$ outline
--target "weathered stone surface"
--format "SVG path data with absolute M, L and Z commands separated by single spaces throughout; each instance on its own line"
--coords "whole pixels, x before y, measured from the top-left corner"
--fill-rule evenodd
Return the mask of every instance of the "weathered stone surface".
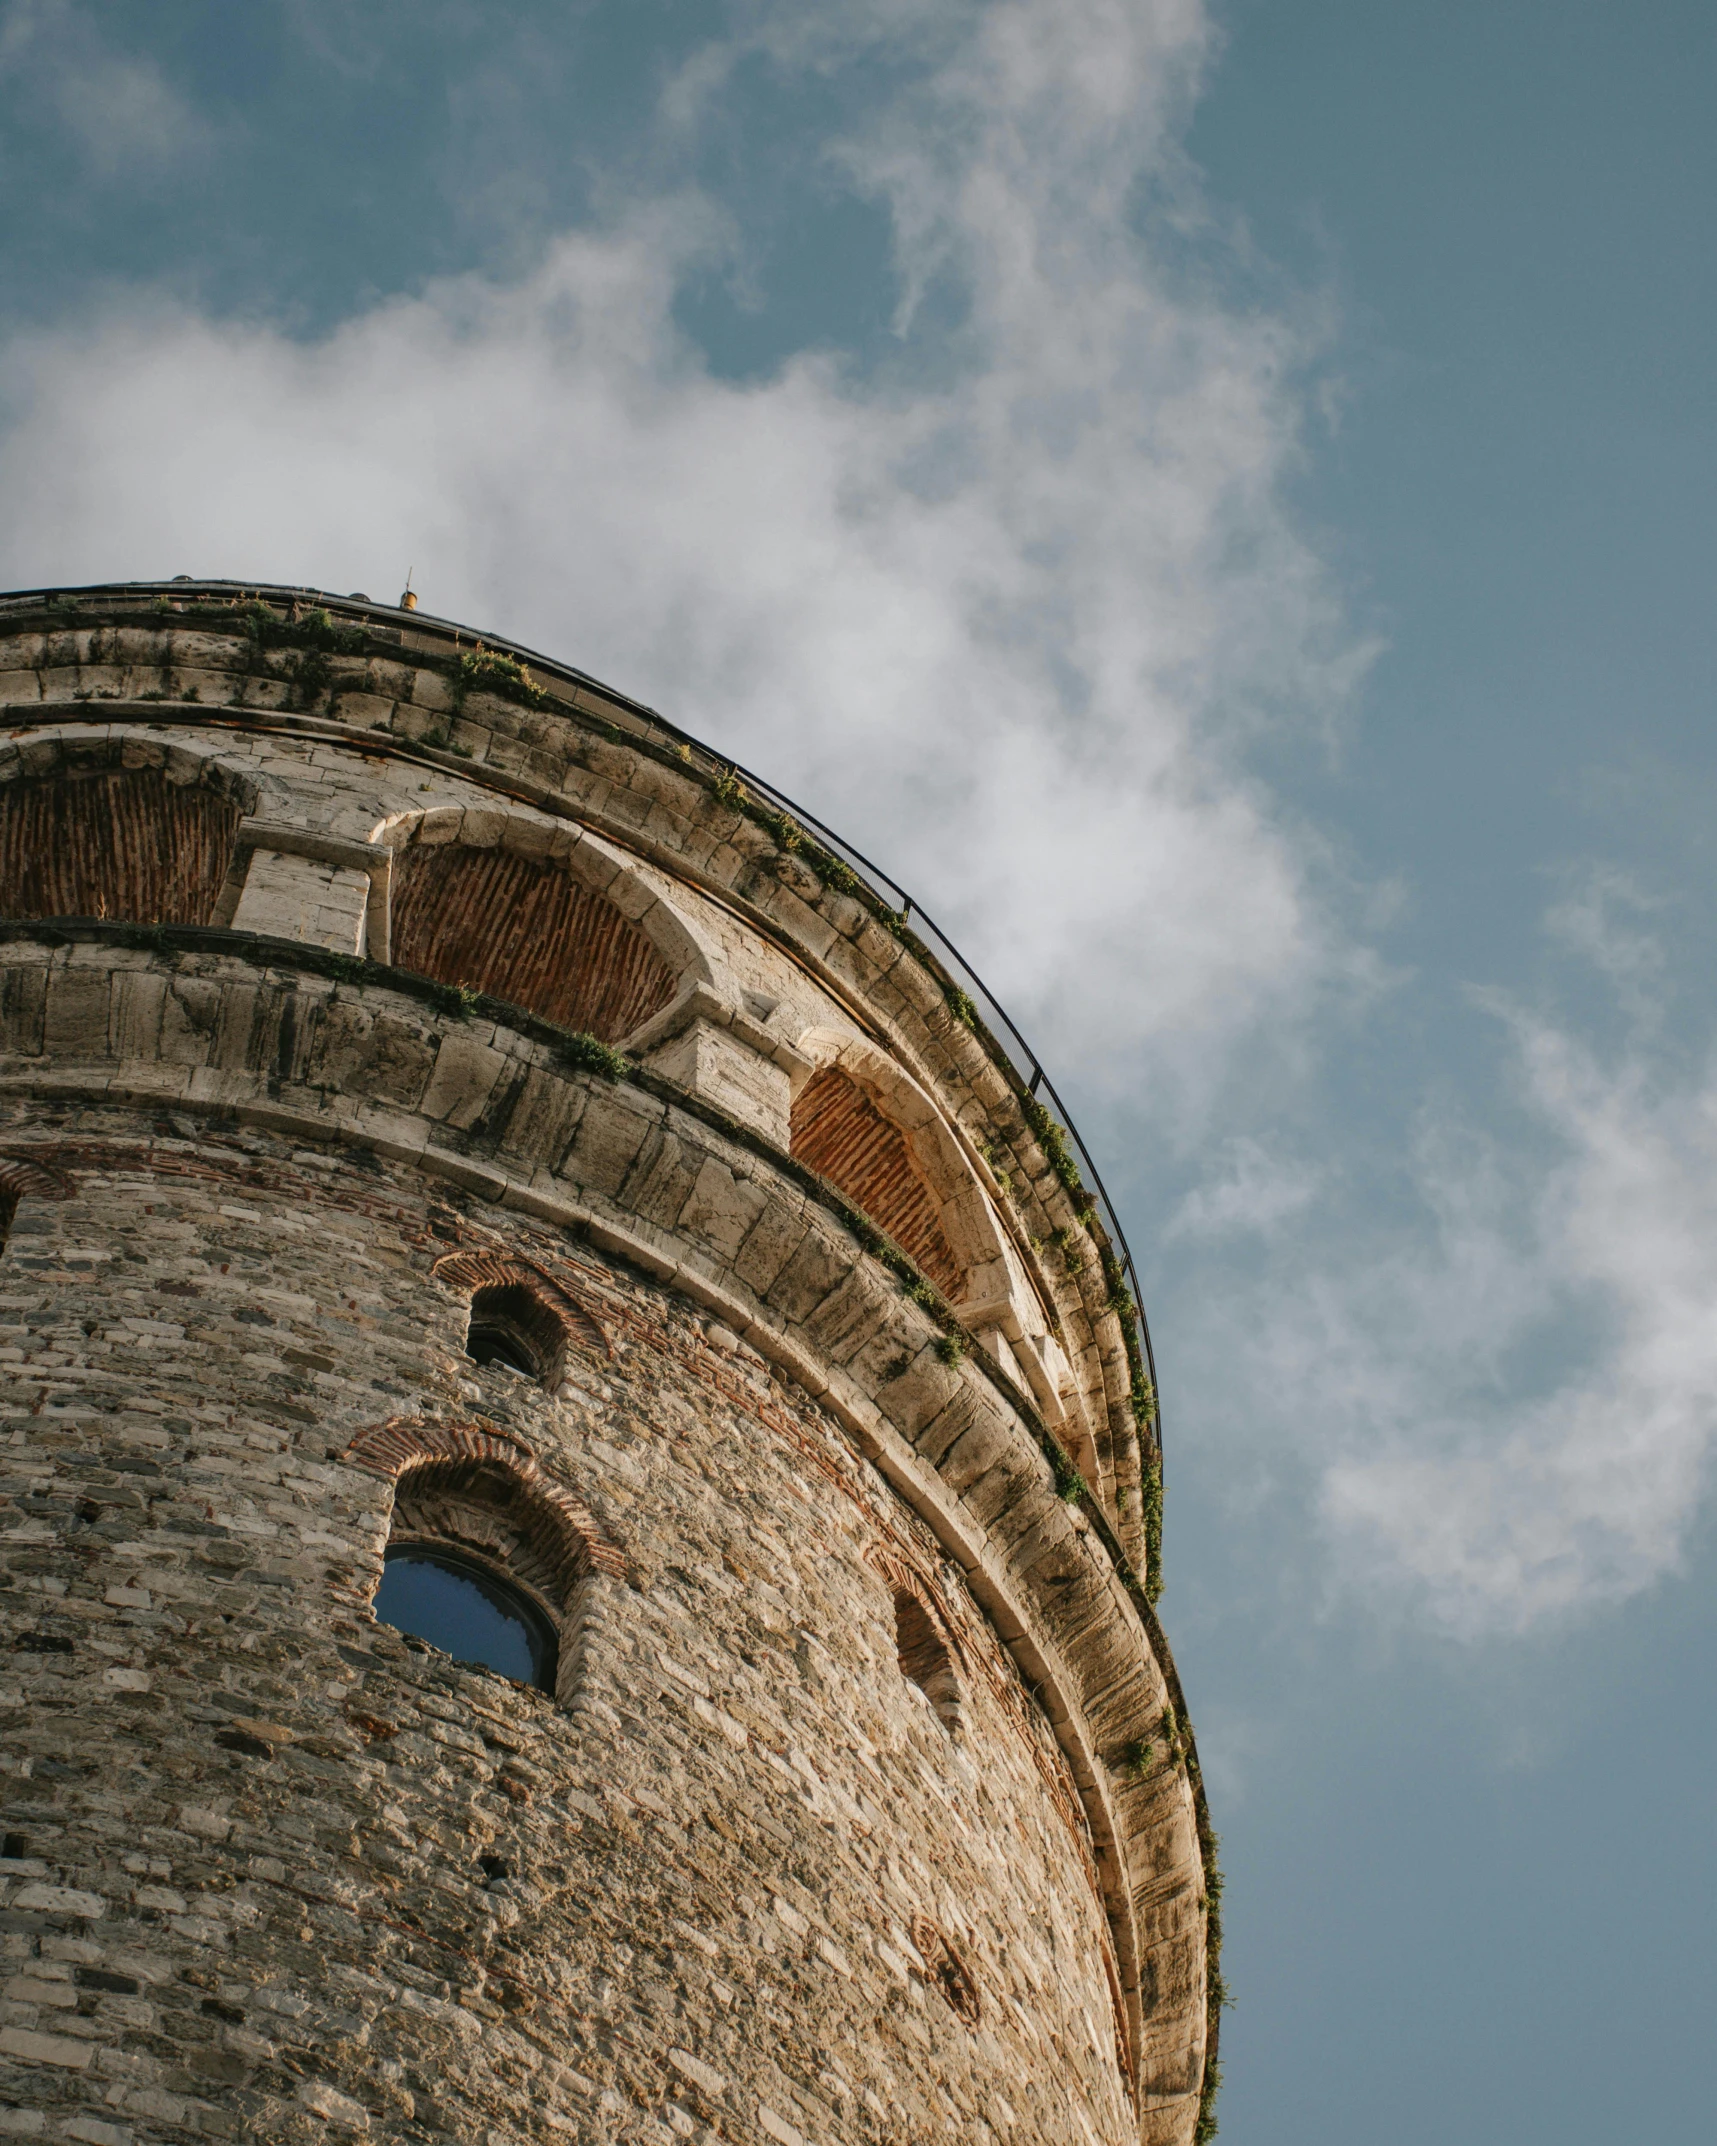
M 591 2105 L 542 2075 L 549 2059 L 662 2113 L 692 2079 L 698 2120 L 740 2137 L 767 2104 L 814 2138 L 941 2136 L 949 2107 L 989 2124 L 998 2091 L 1041 2138 L 1069 2135 L 1071 2096 L 1102 2138 L 1128 2129 L 1084 1835 L 1055 1745 L 982 1617 L 941 1592 L 969 1669 L 953 1738 L 895 1666 L 891 1595 L 868 1550 L 936 1577 L 937 1547 L 812 1404 L 713 1346 L 696 1316 L 554 1235 L 514 1225 L 507 1244 L 570 1278 L 628 1344 L 624 1368 L 557 1402 L 462 1356 L 458 1303 L 429 1272 L 449 1241 L 493 1242 L 484 1221 L 442 1208 L 412 1172 L 309 1165 L 263 1135 L 144 1136 L 122 1113 L 76 1112 L 52 1144 L 79 1189 L 11 1245 L 0 1303 L 11 1373 L 0 1415 L 4 1452 L 4 1815 L 41 1877 L 4 1865 L 11 2098 L 61 2116 L 95 2106 L 174 2138 L 221 2129 L 290 2140 L 343 2108 L 393 2136 L 412 2120 L 462 2139 L 494 2125 L 537 2136 L 536 2097 L 583 2136 Z M 390 1489 L 340 1458 L 367 1423 L 404 1411 L 501 1423 L 573 1484 L 632 1571 L 583 1640 L 582 1681 L 569 1707 L 409 1648 L 366 1616 Z M 949 1931 L 987 1999 L 975 2030 L 952 2013 L 912 1952 L 915 1915 Z M 697 2071 L 669 2057 L 693 2037 Z
M 938 1141 L 951 1248 L 1005 1226 L 970 1271 L 1033 1276 L 1077 1370 L 1076 1427 L 1118 1486 L 1127 1368 L 1100 1275 L 1034 1261 L 1072 1213 L 978 1049 L 901 941 L 675 762 L 601 736 L 644 719 L 565 680 L 545 708 L 472 689 L 454 728 L 466 766 L 399 756 L 444 738 L 457 701 L 433 630 L 307 669 L 302 650 L 151 618 L 8 632 L 0 612 L 0 696 L 27 726 L 0 744 L 0 781 L 114 781 L 117 768 L 229 798 L 262 830 L 232 869 L 223 930 L 0 926 L 0 1325 L 0 2133 L 49 2139 L 659 2140 L 1189 2142 L 1206 2066 L 1206 1903 L 1197 1801 L 1172 1671 L 1093 1521 L 1061 1504 L 1038 1426 L 995 1361 L 785 1152 L 791 1089 L 835 1050 L 884 1052 Z M 388 921 L 389 847 L 410 838 L 579 869 L 696 986 L 614 1080 L 575 1044 L 458 986 L 411 985 L 355 958 Z M 509 1684 L 378 1626 L 370 1606 L 393 1525 L 430 1526 L 441 1467 L 481 1531 L 496 1481 L 522 1485 L 561 1655 L 553 1693 Z M 465 1353 L 484 1277 L 536 1305 L 542 1377 Z M 1031 1157 L 1042 1181 L 998 1226 L 976 1143 Z M 121 696 L 193 689 L 228 722 L 160 724 Z M 910 1653 L 900 1603 L 914 1604 L 936 1661 Z M 541 785 L 527 810 L 503 771 Z

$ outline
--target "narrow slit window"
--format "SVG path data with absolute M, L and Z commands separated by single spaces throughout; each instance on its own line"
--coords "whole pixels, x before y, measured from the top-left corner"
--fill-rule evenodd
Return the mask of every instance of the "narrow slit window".
M 894 1595 L 898 1663 L 902 1676 L 924 1694 L 945 1730 L 952 1732 L 957 1723 L 959 1708 L 959 1688 L 948 1644 L 935 1620 L 916 1595 L 903 1590 Z

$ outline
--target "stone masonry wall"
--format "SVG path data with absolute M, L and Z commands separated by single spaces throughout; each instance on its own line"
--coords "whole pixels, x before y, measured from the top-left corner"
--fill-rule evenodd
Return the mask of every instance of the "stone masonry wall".
M 712 794 L 707 774 L 667 752 L 650 722 L 590 680 L 542 673 L 529 700 L 458 673 L 460 644 L 451 629 L 393 614 L 366 620 L 362 653 L 259 647 L 245 636 L 246 607 L 233 592 L 210 604 L 192 590 L 151 598 L 89 592 L 95 615 L 81 620 L 49 605 L 0 623 L 0 705 L 39 730 L 19 751 L 27 771 L 53 754 L 38 733 L 71 718 L 98 735 L 105 718 L 155 721 L 167 737 L 208 722 L 207 736 L 246 751 L 253 740 L 294 738 L 343 806 L 347 833 L 361 834 L 356 804 L 411 767 L 428 775 L 413 803 L 430 810 L 451 777 L 456 794 L 527 800 L 597 829 L 685 886 L 700 886 L 739 908 L 754 957 L 786 945 L 839 989 L 943 1097 L 977 1156 L 991 1157 L 1021 1208 L 1025 1237 L 1065 1248 L 1036 1264 L 1036 1281 L 1055 1302 L 1092 1416 L 1091 1479 L 1113 1498 L 1112 1517 L 1135 1562 L 1141 1558 L 1139 1456 L 1128 1400 L 1129 1370 L 1099 1259 L 1079 1254 L 1085 1220 L 1021 1116 L 1013 1090 L 898 933 L 841 886 L 822 883 L 796 853 L 797 835 L 749 817 L 738 793 Z M 364 751 L 365 777 L 332 773 L 330 745 Z M 295 592 L 273 592 L 279 616 L 299 610 Z M 0 742 L 0 780 L 7 778 L 7 748 Z
M 505 1238 L 575 1289 L 614 1352 L 583 1351 L 561 1400 L 462 1355 L 463 1298 L 432 1278 L 436 1260 L 495 1233 L 412 1170 L 302 1151 L 268 1135 L 68 1106 L 47 1114 L 72 1198 L 22 1203 L 0 1274 L 0 1540 L 0 1824 L 3 2128 L 18 2136 L 99 2141 L 350 2135 L 469 2140 L 1097 2140 L 1135 2136 L 1089 1844 L 1061 1755 L 1007 1656 L 930 1539 L 818 1408 L 672 1296 L 523 1220 Z M 348 1458 L 356 1434 L 395 1417 L 496 1425 L 573 1488 L 624 1562 L 589 1612 L 572 1706 L 409 1646 L 366 1615 L 388 1521 L 389 1487 Z M 954 1736 L 897 1668 L 888 1573 L 905 1567 L 943 1610 L 964 1657 Z M 975 2020 L 948 2001 L 932 1932 L 941 1932 L 977 1993 Z

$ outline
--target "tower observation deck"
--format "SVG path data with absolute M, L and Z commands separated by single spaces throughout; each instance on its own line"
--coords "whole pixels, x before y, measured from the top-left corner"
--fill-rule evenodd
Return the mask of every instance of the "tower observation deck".
M 1217 1998 L 1213 1850 L 1191 1730 L 1157 1615 L 1162 1480 L 1154 1376 L 1124 1240 L 1052 1086 L 960 957 L 884 875 L 751 774 L 581 672 L 417 612 L 297 590 L 182 581 L 0 597 L 0 2136 L 107 2142 L 371 2140 L 1181 2146 L 1209 2133 Z

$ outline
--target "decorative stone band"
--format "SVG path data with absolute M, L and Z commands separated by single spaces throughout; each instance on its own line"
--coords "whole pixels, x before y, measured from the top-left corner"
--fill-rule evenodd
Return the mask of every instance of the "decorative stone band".
M 525 1288 L 548 1309 L 570 1344 L 612 1360 L 615 1351 L 606 1332 L 591 1311 L 534 1264 L 515 1256 L 464 1250 L 439 1259 L 432 1270 L 436 1278 L 467 1294 L 489 1287 L 519 1286 Z
M 547 1472 L 525 1440 L 496 1426 L 471 1423 L 441 1423 L 419 1418 L 398 1417 L 364 1428 L 350 1442 L 343 1456 L 353 1465 L 394 1484 L 424 1467 L 489 1464 L 499 1466 L 514 1478 L 551 1535 L 561 1583 L 568 1590 L 591 1571 L 629 1583 L 632 1574 L 624 1552 L 605 1537 L 590 1510 Z

